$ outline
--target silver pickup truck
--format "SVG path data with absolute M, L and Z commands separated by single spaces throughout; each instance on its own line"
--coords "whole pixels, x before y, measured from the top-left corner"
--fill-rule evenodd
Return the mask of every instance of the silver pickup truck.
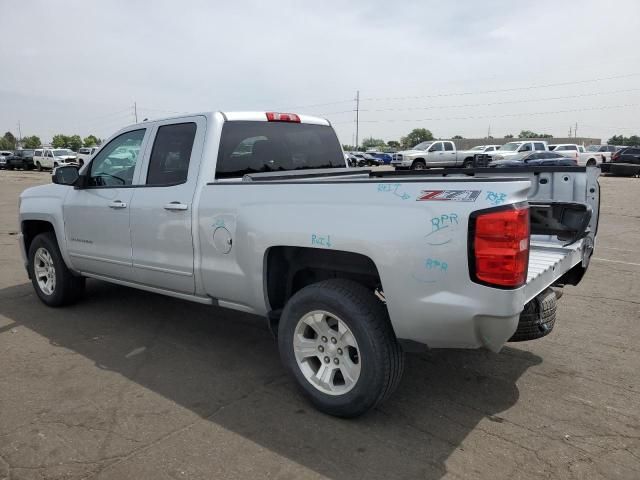
M 554 326 L 557 290 L 566 284 L 577 284 L 587 268 L 594 246 L 598 220 L 599 194 L 596 168 L 569 167 L 398 172 L 346 168 L 343 151 L 328 121 L 296 114 L 215 112 L 134 124 L 116 133 L 84 167 L 61 166 L 52 174 L 53 183 L 24 190 L 20 197 L 20 241 L 26 269 L 38 296 L 46 304 L 56 308 L 78 300 L 89 277 L 192 301 L 262 315 L 278 340 L 282 361 L 312 402 L 326 413 L 347 417 L 362 414 L 390 395 L 401 380 L 404 351 L 425 348 L 487 348 L 496 352 L 506 342 L 544 337 Z

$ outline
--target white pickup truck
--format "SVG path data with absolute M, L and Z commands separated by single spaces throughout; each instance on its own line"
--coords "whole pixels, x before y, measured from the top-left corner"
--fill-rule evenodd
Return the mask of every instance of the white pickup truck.
M 436 173 L 348 169 L 337 137 L 327 120 L 295 114 L 214 112 L 140 123 L 123 129 L 109 139 L 84 167 L 66 166 L 56 168 L 50 184 L 26 189 L 20 196 L 20 243 L 26 269 L 39 299 L 54 308 L 79 300 L 88 277 L 187 300 L 261 315 L 277 337 L 282 361 L 312 402 L 325 413 L 347 417 L 362 414 L 390 395 L 401 379 L 405 350 L 424 348 L 487 348 L 497 352 L 506 341 L 530 340 L 544 336 L 554 327 L 556 307 L 555 287 L 578 283 L 585 272 L 595 243 L 599 202 L 598 169 L 573 167 L 468 170 L 452 169 Z
M 604 145 L 593 145 L 586 148 L 584 146 L 575 144 L 555 144 L 553 145 L 549 145 L 549 149 L 568 158 L 575 158 L 578 165 L 581 166 L 593 166 L 600 165 L 611 161 L 611 156 L 618 148 L 614 146 Z
M 426 141 L 415 146 L 411 149 L 394 153 L 390 164 L 397 169 L 401 169 L 424 170 L 431 167 L 451 167 L 462 166 L 464 159 L 458 155 L 454 142 L 450 141 Z

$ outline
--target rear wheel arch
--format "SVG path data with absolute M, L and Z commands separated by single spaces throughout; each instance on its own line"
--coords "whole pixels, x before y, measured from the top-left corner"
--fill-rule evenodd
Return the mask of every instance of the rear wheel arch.
M 375 264 L 371 258 L 365 255 L 344 251 L 305 247 L 281 246 L 270 247 L 265 253 L 264 262 L 264 274 L 263 279 L 266 304 L 270 312 L 270 328 L 276 333 L 280 313 L 289 299 L 297 292 L 306 286 L 326 280 L 340 278 L 354 281 L 373 291 L 378 288 L 382 289 L 381 277 Z

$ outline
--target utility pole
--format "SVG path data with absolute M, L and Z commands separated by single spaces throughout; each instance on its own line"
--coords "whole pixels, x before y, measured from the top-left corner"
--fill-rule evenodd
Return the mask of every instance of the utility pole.
M 356 94 L 356 125 L 355 142 L 355 146 L 356 150 L 358 149 L 359 135 L 359 89 Z
M 489 123 L 487 135 L 487 139 L 490 139 L 491 137 L 491 127 Z
M 18 143 L 21 147 L 22 145 L 22 140 L 21 127 L 21 123 L 19 119 L 18 121 L 18 127 L 19 139 Z
M 570 126 L 569 131 L 568 137 L 571 138 L 572 136 L 572 126 Z
M 577 138 L 577 134 L 578 124 L 576 121 L 574 131 L 574 138 Z
M 138 123 L 137 108 L 137 104 L 138 103 L 134 102 L 134 113 L 135 123 Z

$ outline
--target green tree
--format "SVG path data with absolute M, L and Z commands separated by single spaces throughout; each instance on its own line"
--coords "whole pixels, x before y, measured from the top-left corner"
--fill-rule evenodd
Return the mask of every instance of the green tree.
M 513 139 L 514 137 L 514 135 L 512 134 L 508 134 L 503 137 L 506 139 Z
M 429 141 L 434 139 L 433 135 L 431 131 L 424 128 L 418 128 L 413 130 L 406 136 L 401 138 L 401 143 L 404 148 L 409 148 L 414 146 L 420 143 L 425 141 Z
M 73 135 L 69 137 L 68 138 L 68 142 L 67 147 L 74 151 L 77 151 L 83 145 L 83 141 L 79 135 Z
M 378 148 L 384 146 L 385 146 L 385 144 L 384 140 L 371 137 L 363 139 L 362 143 L 362 147 L 366 149 L 373 148 Z
M 52 141 L 52 147 L 57 148 L 68 148 L 69 138 L 67 135 L 62 134 L 58 134 L 53 136 Z
M 451 138 L 453 139 L 462 139 L 465 138 L 459 135 L 456 135 Z
M 97 146 L 101 145 L 102 141 L 101 139 L 92 134 L 91 134 L 86 137 L 85 137 L 83 141 L 84 147 L 88 147 Z
M 16 139 L 14 135 L 10 132 L 6 132 L 0 139 L 0 149 L 5 150 L 14 150 L 16 147 Z
M 22 138 L 23 147 L 29 149 L 33 149 L 37 148 L 41 146 L 41 140 L 38 136 L 34 135 L 30 136 L 27 136 Z
M 532 138 L 553 138 L 553 135 L 550 134 L 538 133 L 528 130 L 522 130 L 518 136 L 518 138 L 527 138 L 525 139 Z
M 393 140 L 387 142 L 387 146 L 392 149 L 399 149 L 401 146 L 400 142 Z
M 636 146 L 640 145 L 640 137 L 637 135 L 633 135 L 629 137 L 626 137 L 622 135 L 615 135 L 606 142 L 609 144 L 614 145 Z

